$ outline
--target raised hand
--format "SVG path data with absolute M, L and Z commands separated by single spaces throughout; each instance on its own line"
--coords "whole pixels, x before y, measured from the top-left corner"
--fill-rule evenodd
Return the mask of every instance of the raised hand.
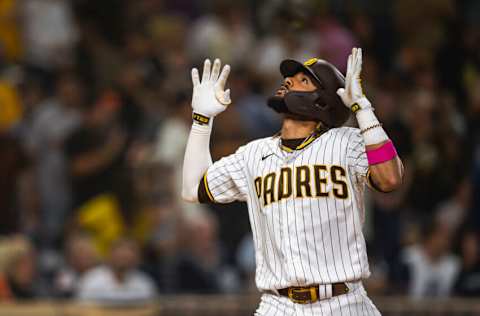
M 193 86 L 192 107 L 194 112 L 210 118 L 215 116 L 225 110 L 227 106 L 231 103 L 230 94 L 230 89 L 224 90 L 227 79 L 230 72 L 230 65 L 225 65 L 220 74 L 221 64 L 220 59 L 215 59 L 212 67 L 209 59 L 205 59 L 201 82 L 197 68 L 193 68 L 191 73 L 192 77 Z
M 348 58 L 347 67 L 347 71 L 345 81 L 345 88 L 338 88 L 337 93 L 341 98 L 344 104 L 355 112 L 361 109 L 365 109 L 372 106 L 368 100 L 365 96 L 362 89 L 360 76 L 362 67 L 362 52 L 361 48 L 353 48 L 351 53 Z

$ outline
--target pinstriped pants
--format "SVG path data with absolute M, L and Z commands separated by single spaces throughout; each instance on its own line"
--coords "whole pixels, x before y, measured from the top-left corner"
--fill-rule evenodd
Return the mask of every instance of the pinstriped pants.
M 318 301 L 312 304 L 299 304 L 292 302 L 289 298 L 285 297 L 268 294 L 262 295 L 260 304 L 254 315 L 259 316 L 315 316 L 319 315 L 326 316 L 373 316 L 382 315 L 367 296 L 366 292 L 360 281 L 354 283 L 346 283 L 350 290 L 348 293 L 327 299 Z

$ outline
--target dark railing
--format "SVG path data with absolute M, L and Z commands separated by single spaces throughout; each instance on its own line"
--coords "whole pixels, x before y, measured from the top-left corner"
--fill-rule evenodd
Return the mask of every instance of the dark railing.
M 142 306 L 104 306 L 80 304 L 72 302 L 51 302 L 47 301 L 32 303 L 0 303 L 0 316 L 208 316 L 243 316 L 252 315 L 259 301 L 259 295 L 243 296 L 204 296 L 163 296 L 155 303 Z M 412 300 L 401 297 L 378 297 L 372 299 L 384 316 L 473 316 L 480 315 L 480 299 L 456 299 L 434 300 Z

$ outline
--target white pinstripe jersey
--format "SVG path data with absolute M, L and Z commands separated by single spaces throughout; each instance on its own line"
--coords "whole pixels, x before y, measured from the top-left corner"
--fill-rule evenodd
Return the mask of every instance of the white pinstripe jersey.
M 364 219 L 364 209 L 363 194 L 367 176 L 368 166 L 363 138 L 357 128 L 343 127 L 329 130 L 300 149 L 288 152 L 281 145 L 279 137 L 268 137 L 251 142 L 241 147 L 233 154 L 221 159 L 210 166 L 204 178 L 208 195 L 217 203 L 227 203 L 235 200 L 247 202 L 254 240 L 256 256 L 256 285 L 261 290 L 315 284 L 323 284 L 359 280 L 370 276 L 364 237 L 362 233 L 362 226 Z

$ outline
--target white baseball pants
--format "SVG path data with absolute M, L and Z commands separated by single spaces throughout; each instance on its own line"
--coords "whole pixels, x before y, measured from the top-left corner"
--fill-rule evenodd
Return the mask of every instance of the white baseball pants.
M 321 300 L 311 304 L 300 304 L 292 302 L 289 298 L 270 294 L 263 294 L 261 298 L 261 302 L 254 315 L 259 316 L 315 316 L 319 315 L 326 316 L 380 316 L 381 314 L 368 297 L 364 288 L 361 282 L 347 283 L 349 289 L 348 293 L 327 299 Z

